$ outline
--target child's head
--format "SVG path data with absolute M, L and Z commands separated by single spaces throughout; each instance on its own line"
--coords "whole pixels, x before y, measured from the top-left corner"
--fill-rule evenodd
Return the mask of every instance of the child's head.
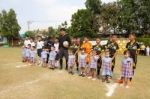
M 81 50 L 81 54 L 84 54 L 85 53 L 85 49 L 83 47 Z
M 130 57 L 130 51 L 126 50 L 125 52 L 124 50 L 124 57 L 126 58 Z
M 31 50 L 35 50 L 35 46 L 33 46 L 32 45 Z
M 28 44 L 28 48 L 30 49 L 31 48 L 31 44 Z
M 92 55 L 97 55 L 97 51 L 96 50 L 92 50 Z
M 55 49 L 55 47 L 53 45 L 51 48 L 51 51 L 54 51 Z
M 44 46 L 42 49 L 43 51 L 47 51 L 48 48 Z
M 107 48 L 105 51 L 105 56 L 108 57 L 110 56 L 110 52 Z
M 73 55 L 73 52 L 70 48 L 68 51 L 69 55 Z

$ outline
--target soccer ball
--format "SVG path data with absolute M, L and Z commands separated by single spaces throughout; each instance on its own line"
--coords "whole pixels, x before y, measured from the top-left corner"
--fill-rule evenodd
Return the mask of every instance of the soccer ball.
M 68 47 L 69 46 L 69 42 L 68 41 L 64 41 L 63 44 L 64 47 Z

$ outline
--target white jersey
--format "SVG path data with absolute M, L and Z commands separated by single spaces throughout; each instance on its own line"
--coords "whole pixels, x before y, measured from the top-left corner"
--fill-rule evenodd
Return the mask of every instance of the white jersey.
M 55 51 L 58 52 L 59 50 L 59 43 L 54 43 Z
M 35 46 L 35 42 L 31 42 L 31 46 Z
M 37 49 L 42 49 L 43 45 L 44 47 L 44 42 L 42 41 L 38 41 L 37 44 Z
M 24 42 L 24 46 L 27 47 L 28 47 L 28 44 L 31 44 L 30 40 L 25 40 Z
M 146 47 L 146 55 L 149 56 L 150 54 L 150 48 L 148 47 Z

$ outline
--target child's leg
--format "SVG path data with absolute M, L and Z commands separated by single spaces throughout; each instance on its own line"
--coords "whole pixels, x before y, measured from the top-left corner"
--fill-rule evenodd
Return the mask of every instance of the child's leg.
M 93 69 L 93 78 L 97 78 L 95 77 L 97 76 L 96 69 Z

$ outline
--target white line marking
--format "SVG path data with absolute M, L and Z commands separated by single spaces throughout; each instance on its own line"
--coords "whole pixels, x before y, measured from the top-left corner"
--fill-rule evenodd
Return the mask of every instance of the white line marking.
M 116 83 L 112 84 L 105 84 L 106 88 L 107 86 L 107 90 L 108 92 L 106 94 L 107 97 L 111 97 L 113 94 L 118 85 L 119 84 Z
M 38 80 L 27 81 L 29 82 L 24 82 L 23 84 L 13 87 L 11 87 L 5 90 L 0 91 L 0 95 L 4 95 L 10 92 L 12 92 L 19 89 L 20 88 L 22 88 L 28 85 L 30 85 L 36 83 L 42 79 L 36 79 Z
M 15 67 L 17 68 L 21 68 L 29 66 L 31 66 L 31 64 L 27 65 L 19 65 Z

